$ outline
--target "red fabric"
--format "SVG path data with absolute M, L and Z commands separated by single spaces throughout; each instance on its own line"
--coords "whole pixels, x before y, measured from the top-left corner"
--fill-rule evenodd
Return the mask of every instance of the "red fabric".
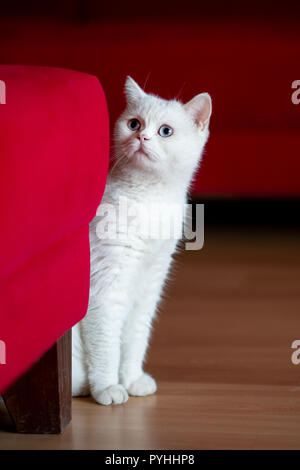
M 89 284 L 89 249 L 88 224 L 94 215 L 103 193 L 107 176 L 109 143 L 107 111 L 105 97 L 99 82 L 94 76 L 63 69 L 19 66 L 0 66 L 0 78 L 5 81 L 7 93 L 5 105 L 0 105 L 0 212 L 1 216 L 0 249 L 0 339 L 6 343 L 6 365 L 0 364 L 0 392 L 52 345 L 63 333 L 83 317 L 87 308 Z
M 300 144 L 299 121 L 300 107 L 291 103 L 292 82 L 300 77 L 300 31 L 298 21 L 294 21 L 292 9 L 289 18 L 273 20 L 266 18 L 262 23 L 256 20 L 228 19 L 218 20 L 206 19 L 186 19 L 172 20 L 145 19 L 107 20 L 99 23 L 69 24 L 38 21 L 31 23 L 25 21 L 0 24 L 1 61 L 11 62 L 51 64 L 76 68 L 99 76 L 107 96 L 112 123 L 124 107 L 123 86 L 126 74 L 131 74 L 142 86 L 148 77 L 146 90 L 170 97 L 178 95 L 185 100 L 202 91 L 209 91 L 213 98 L 213 115 L 211 125 L 211 137 L 202 166 L 197 177 L 194 192 L 199 195 L 269 196 L 300 196 L 300 161 L 298 157 Z

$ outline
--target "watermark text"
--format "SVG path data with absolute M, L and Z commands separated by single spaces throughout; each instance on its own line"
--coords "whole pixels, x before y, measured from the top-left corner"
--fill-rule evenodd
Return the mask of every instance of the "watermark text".
M 2 365 L 6 364 L 6 345 L 4 341 L 0 340 L 0 365 Z
M 294 340 L 291 346 L 292 349 L 294 349 L 296 350 L 292 353 L 291 360 L 294 365 L 299 365 L 300 363 L 300 340 Z
M 292 83 L 292 89 L 295 89 L 291 96 L 291 100 L 294 105 L 296 105 L 300 104 L 300 80 L 294 80 Z
M 133 245 L 137 246 L 140 242 L 148 240 L 178 240 L 183 239 L 186 250 L 198 250 L 202 249 L 204 242 L 204 204 L 170 204 L 162 202 L 156 203 L 152 202 L 146 203 L 133 203 L 125 197 L 120 196 L 117 203 L 102 203 L 97 210 L 98 219 L 96 229 L 97 237 L 102 240 L 114 240 L 120 242 L 130 241 Z
M 6 104 L 6 85 L 4 81 L 0 80 L 0 104 Z

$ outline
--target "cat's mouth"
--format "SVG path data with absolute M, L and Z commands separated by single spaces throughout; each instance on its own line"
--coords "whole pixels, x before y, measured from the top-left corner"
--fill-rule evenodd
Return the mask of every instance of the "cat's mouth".
M 149 154 L 145 149 L 145 148 L 141 146 L 141 147 L 138 148 L 134 153 L 135 155 L 139 155 L 143 157 L 145 157 L 151 161 L 153 161 L 153 160 Z

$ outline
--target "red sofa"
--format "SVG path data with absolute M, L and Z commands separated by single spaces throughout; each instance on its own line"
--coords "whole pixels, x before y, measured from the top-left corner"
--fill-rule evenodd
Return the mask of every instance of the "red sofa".
M 89 290 L 89 243 L 88 224 L 94 216 L 104 190 L 108 166 L 109 133 L 108 116 L 105 97 L 98 79 L 93 76 L 63 69 L 19 66 L 0 66 L 0 76 L 6 85 L 6 104 L 0 104 L 0 206 L 1 220 L 0 243 L 0 339 L 6 350 L 6 364 L 0 364 L 0 393 L 4 390 L 39 357 L 67 330 L 80 320 L 86 313 Z
M 207 146 L 202 165 L 195 182 L 194 195 L 203 196 L 300 197 L 300 163 L 299 154 L 300 140 L 299 127 L 300 105 L 293 105 L 291 98 L 293 81 L 300 78 L 300 31 L 294 7 L 290 10 L 284 6 L 277 10 L 274 4 L 265 5 L 261 2 L 254 2 L 252 10 L 259 14 L 264 5 L 264 20 L 239 18 L 227 13 L 226 17 L 203 16 L 202 11 L 205 6 L 198 2 L 192 2 L 191 8 L 169 7 L 166 12 L 160 3 L 155 1 L 148 15 L 141 5 L 133 11 L 145 16 L 135 19 L 125 6 L 120 6 L 121 10 L 100 4 L 98 10 L 85 21 L 17 20 L 12 19 L 0 22 L 0 61 L 7 63 L 29 63 L 73 68 L 99 76 L 107 97 L 112 123 L 124 106 L 122 89 L 126 74 L 130 74 L 143 86 L 148 78 L 145 89 L 168 97 L 178 96 L 187 100 L 200 91 L 209 91 L 213 98 L 213 114 L 211 126 L 211 138 Z M 154 18 L 154 14 L 172 14 L 174 9 L 177 17 Z M 235 1 L 233 11 L 241 11 L 241 2 Z M 180 18 L 180 8 L 185 17 Z M 96 19 L 96 12 L 103 19 Z M 220 11 L 216 7 L 215 16 Z

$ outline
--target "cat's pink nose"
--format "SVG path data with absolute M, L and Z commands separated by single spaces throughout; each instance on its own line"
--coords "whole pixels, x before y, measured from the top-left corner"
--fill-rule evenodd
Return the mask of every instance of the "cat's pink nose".
M 139 137 L 140 142 L 143 142 L 145 140 L 149 140 L 149 137 L 145 134 L 139 134 L 138 139 Z

